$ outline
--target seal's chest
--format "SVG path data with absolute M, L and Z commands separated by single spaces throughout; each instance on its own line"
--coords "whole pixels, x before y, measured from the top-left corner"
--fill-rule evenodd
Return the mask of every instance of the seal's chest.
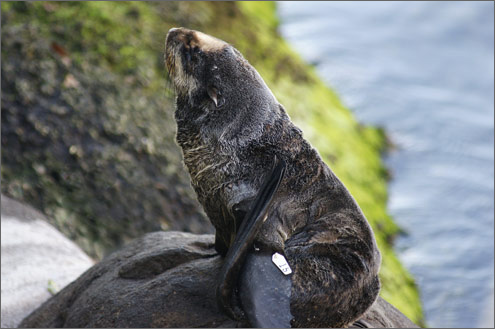
M 211 145 L 201 144 L 191 148 L 183 149 L 184 161 L 191 177 L 191 181 L 196 190 L 202 191 L 206 193 L 210 193 L 220 188 L 229 181 L 229 178 L 235 174 L 235 155 L 220 147 L 212 147 Z

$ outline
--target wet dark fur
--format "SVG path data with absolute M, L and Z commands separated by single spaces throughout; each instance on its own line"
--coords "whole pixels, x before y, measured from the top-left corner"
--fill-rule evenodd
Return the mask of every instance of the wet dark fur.
M 353 322 L 368 309 L 377 297 L 380 285 L 377 275 L 380 263 L 380 255 L 371 229 L 359 207 L 349 192 L 322 160 L 315 149 L 303 138 L 301 130 L 296 127 L 256 71 L 234 47 L 218 40 L 214 41 L 195 31 L 177 28 L 168 33 L 166 49 L 166 61 L 177 95 L 176 103 L 177 141 L 182 148 L 185 162 L 199 200 L 217 231 L 216 248 L 223 255 L 232 243 L 243 216 L 271 168 L 275 156 L 285 160 L 286 172 L 261 231 L 255 241 L 256 246 L 266 246 L 285 255 L 292 269 L 291 312 L 293 316 L 292 326 L 314 327 L 325 326 L 344 327 Z M 211 96 L 211 89 L 217 97 L 217 107 Z

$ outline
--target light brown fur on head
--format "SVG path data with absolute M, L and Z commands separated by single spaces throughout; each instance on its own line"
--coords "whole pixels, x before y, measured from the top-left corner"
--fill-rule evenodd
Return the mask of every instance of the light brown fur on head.
M 199 31 L 190 30 L 185 28 L 179 27 L 181 28 L 174 28 L 169 31 L 168 35 L 175 38 L 178 42 L 183 43 L 187 50 L 190 47 L 197 47 L 205 52 L 212 51 L 219 51 L 229 45 L 224 41 L 203 33 Z
M 228 44 L 221 40 L 211 36 L 198 31 L 193 31 L 193 37 L 190 42 L 190 47 L 197 47 L 205 52 L 212 51 L 219 51 L 226 47 Z

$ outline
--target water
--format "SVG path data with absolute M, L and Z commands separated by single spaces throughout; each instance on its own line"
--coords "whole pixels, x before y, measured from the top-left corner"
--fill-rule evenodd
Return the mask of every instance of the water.
M 306 60 L 315 64 L 321 77 L 341 95 L 343 101 L 362 123 L 384 126 L 398 149 L 387 156 L 386 163 L 394 175 L 389 188 L 390 195 L 388 209 L 398 224 L 410 234 L 397 240 L 396 249 L 401 260 L 414 275 L 420 288 L 427 324 L 434 327 L 468 327 L 493 325 L 494 241 L 494 2 L 471 2 L 279 2 L 278 7 L 282 23 L 280 31 Z

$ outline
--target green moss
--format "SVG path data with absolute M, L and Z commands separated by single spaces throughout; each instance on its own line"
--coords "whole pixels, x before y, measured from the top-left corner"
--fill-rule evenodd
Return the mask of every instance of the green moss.
M 313 68 L 305 63 L 277 33 L 278 21 L 275 2 L 11 2 L 2 2 L 2 76 L 4 72 L 4 58 L 16 58 L 15 43 L 4 45 L 4 27 L 17 28 L 33 38 L 32 43 L 39 37 L 44 38 L 47 45 L 58 45 L 77 69 L 73 74 L 79 73 L 88 77 L 88 81 L 114 75 L 104 87 L 110 89 L 111 82 L 116 84 L 112 97 L 101 96 L 98 105 L 104 112 L 101 128 L 87 124 L 83 119 L 71 123 L 74 131 L 88 130 L 93 139 L 116 140 L 99 157 L 86 160 L 87 155 L 78 151 L 77 146 L 71 150 L 80 160 L 72 166 L 63 183 L 52 172 L 64 173 L 65 165 L 49 153 L 40 157 L 26 157 L 19 164 L 4 156 L 10 146 L 4 143 L 4 100 L 17 95 L 4 94 L 4 81 L 2 77 L 2 165 L 3 191 L 32 202 L 37 201 L 37 189 L 44 191 L 44 201 L 38 207 L 54 216 L 65 233 L 75 239 L 87 250 L 110 250 L 116 245 L 108 245 L 108 241 L 119 241 L 119 222 L 113 222 L 110 214 L 103 211 L 107 203 L 114 202 L 113 206 L 130 204 L 125 189 L 117 187 L 110 190 L 113 199 L 98 195 L 116 183 L 107 177 L 111 173 L 127 186 L 137 185 L 135 192 L 156 189 L 156 176 L 148 176 L 159 165 L 162 177 L 176 177 L 166 182 L 174 183 L 184 199 L 192 193 L 185 184 L 179 158 L 172 150 L 175 146 L 170 135 L 173 130 L 173 121 L 162 111 L 173 107 L 172 94 L 166 87 L 167 81 L 163 63 L 164 38 L 168 29 L 174 26 L 185 26 L 211 34 L 234 44 L 257 69 L 296 124 L 302 129 L 306 137 L 318 150 L 323 158 L 353 194 L 374 229 L 383 260 L 380 275 L 383 283 L 382 296 L 418 324 L 422 324 L 422 310 L 417 290 L 412 278 L 397 259 L 390 243 L 399 230 L 386 211 L 388 174 L 380 157 L 386 140 L 382 130 L 358 124 L 350 111 L 343 106 L 337 95 L 322 82 Z M 29 100 L 36 87 L 42 90 L 62 88 L 55 85 L 31 86 L 29 80 L 18 80 L 16 90 Z M 53 129 L 39 121 L 35 128 L 51 138 L 65 138 L 63 130 Z M 64 92 L 65 102 L 74 108 L 80 108 L 80 96 Z M 173 227 L 173 219 L 162 218 L 162 227 Z M 160 206 L 149 201 L 144 207 L 147 212 Z M 95 205 L 88 201 L 90 197 L 103 200 Z M 146 231 L 144 227 L 134 229 L 134 235 Z M 43 165 L 47 174 L 31 163 Z M 105 226 L 104 234 L 93 227 Z M 85 204 L 74 212 L 74 206 Z M 164 126 L 168 137 L 163 139 Z M 43 69 L 45 75 L 52 71 Z

